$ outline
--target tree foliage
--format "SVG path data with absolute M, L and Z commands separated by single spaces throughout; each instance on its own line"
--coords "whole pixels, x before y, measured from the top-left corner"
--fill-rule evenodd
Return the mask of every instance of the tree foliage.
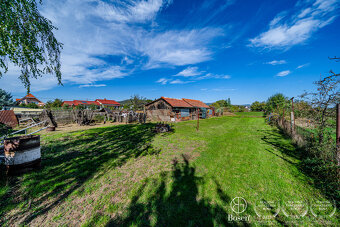
M 124 105 L 124 108 L 128 109 L 137 110 L 142 110 L 145 104 L 146 104 L 152 101 L 144 97 L 140 96 L 136 94 L 132 96 L 131 97 L 126 105 Z
M 45 104 L 45 108 L 49 109 L 51 108 L 55 108 L 62 107 L 63 102 L 62 100 L 57 98 L 58 99 L 56 99 L 53 101 L 49 101 Z
M 24 106 L 28 108 L 38 109 L 39 107 L 37 104 L 33 103 L 29 103 Z
M 14 105 L 14 100 L 13 102 L 12 96 L 11 94 L 2 89 L 0 89 L 0 110 L 3 106 L 7 106 Z
M 308 92 L 304 93 L 301 97 L 305 99 L 313 108 L 313 112 L 309 117 L 313 119 L 314 123 L 318 126 L 318 130 L 320 142 L 321 143 L 323 142 L 326 132 L 326 127 L 331 127 L 331 128 L 335 127 L 335 107 L 337 103 L 340 103 L 340 94 L 339 90 L 340 78 L 340 74 L 337 74 L 330 70 L 330 75 L 319 80 L 313 83 L 316 85 L 316 91 L 312 92 Z
M 212 106 L 216 108 L 229 107 L 231 106 L 231 101 L 229 97 L 228 99 L 224 100 L 219 100 L 213 103 Z
M 259 112 L 267 110 L 266 109 L 266 103 L 264 102 L 255 101 L 255 102 L 251 104 L 250 109 L 251 107 L 251 111 L 255 111 Z
M 20 68 L 21 74 L 19 77 L 29 92 L 30 88 L 30 78 L 36 78 L 45 74 L 55 74 L 58 80 L 59 84 L 61 84 L 60 59 L 60 51 L 62 47 L 62 44 L 58 42 L 53 33 L 53 30 L 56 29 L 49 20 L 43 17 L 38 10 L 36 0 L 0 0 L 0 77 L 7 72 L 9 67 L 8 64 L 9 62 L 15 66 Z
M 271 112 L 279 111 L 284 108 L 285 108 L 289 105 L 289 101 L 288 98 L 281 93 L 277 93 L 268 98 L 268 99 L 266 103 L 266 110 L 268 113 Z

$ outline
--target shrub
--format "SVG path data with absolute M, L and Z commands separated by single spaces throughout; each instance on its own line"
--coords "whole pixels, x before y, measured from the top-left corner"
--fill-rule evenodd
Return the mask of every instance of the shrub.
M 105 118 L 105 116 L 101 115 L 96 115 L 93 120 L 97 123 L 104 122 Z

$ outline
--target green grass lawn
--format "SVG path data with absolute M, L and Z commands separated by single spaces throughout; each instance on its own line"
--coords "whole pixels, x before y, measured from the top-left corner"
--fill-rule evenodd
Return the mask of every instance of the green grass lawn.
M 152 130 L 155 124 L 135 125 L 125 125 L 97 128 L 80 132 L 46 135 L 42 137 L 42 165 L 41 169 L 18 176 L 6 177 L 2 175 L 0 189 L 0 224 L 16 225 L 20 224 L 41 225 L 59 225 L 110 226 L 199 226 L 250 225 L 338 225 L 339 211 L 331 217 L 314 217 L 309 209 L 303 218 L 298 216 L 303 213 L 305 203 L 309 208 L 316 200 L 327 201 L 323 193 L 314 187 L 314 180 L 303 174 L 300 168 L 299 151 L 276 129 L 266 124 L 260 113 L 241 113 L 233 117 L 212 118 L 200 121 L 200 131 L 196 131 L 196 121 L 181 122 L 174 125 L 174 132 L 165 134 L 155 134 Z M 239 214 L 234 211 L 237 207 L 232 201 L 236 197 L 242 197 L 248 203 L 245 211 Z M 247 218 L 246 222 L 236 221 L 235 217 Z M 294 210 L 290 204 L 297 204 L 299 208 Z M 278 216 L 273 216 L 279 210 Z M 256 212 L 262 215 L 260 219 Z M 284 214 L 283 207 L 288 216 Z

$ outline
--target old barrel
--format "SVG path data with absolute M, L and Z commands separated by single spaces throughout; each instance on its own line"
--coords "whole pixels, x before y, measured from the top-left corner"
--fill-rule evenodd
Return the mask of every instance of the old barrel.
M 29 167 L 39 166 L 41 161 L 40 139 L 40 135 L 31 135 L 27 136 L 23 136 L 8 138 L 4 139 L 4 148 L 5 164 L 9 170 L 14 170 L 21 169 Z

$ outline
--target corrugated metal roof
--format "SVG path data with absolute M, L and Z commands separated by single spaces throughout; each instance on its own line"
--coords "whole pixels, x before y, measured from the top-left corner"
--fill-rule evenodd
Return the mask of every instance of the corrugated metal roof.
M 183 100 L 189 104 L 194 107 L 205 108 L 210 108 L 210 107 L 201 101 L 199 100 L 187 99 L 183 98 Z
M 18 122 L 13 110 L 2 110 L 4 111 L 0 111 L 0 122 L 13 128 L 17 126 L 18 124 Z
M 192 106 L 183 100 L 181 99 L 177 99 L 164 97 L 160 97 L 163 99 L 167 102 L 173 107 L 190 107 L 188 108 L 192 107 Z

